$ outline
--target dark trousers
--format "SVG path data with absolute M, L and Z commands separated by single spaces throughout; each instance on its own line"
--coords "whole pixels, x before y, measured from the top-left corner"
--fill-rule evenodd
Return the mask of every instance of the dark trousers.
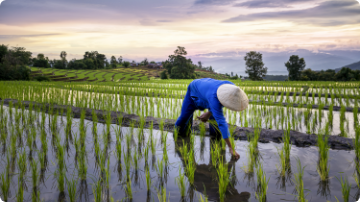
M 193 121 L 193 115 L 194 111 L 198 109 L 198 108 L 193 100 L 190 95 L 190 88 L 188 87 L 182 106 L 181 113 L 180 117 L 177 120 L 175 124 L 175 128 L 178 130 L 178 134 L 181 136 L 188 136 L 192 133 L 191 132 Z M 221 134 L 215 119 L 212 115 L 209 119 L 212 124 L 209 124 L 209 128 L 210 134 L 211 136 L 220 137 L 221 137 Z

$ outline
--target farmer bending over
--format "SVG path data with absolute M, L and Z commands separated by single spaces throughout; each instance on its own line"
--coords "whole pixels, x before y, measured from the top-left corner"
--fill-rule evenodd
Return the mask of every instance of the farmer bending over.
M 246 94 L 238 87 L 229 81 L 222 81 L 209 78 L 202 79 L 196 79 L 189 84 L 183 103 L 180 116 L 176 121 L 175 125 L 180 135 L 189 135 L 191 132 L 193 117 L 193 112 L 198 109 L 202 111 L 207 108 L 210 112 L 203 113 L 198 119 L 205 123 L 209 120 L 210 136 L 217 136 L 219 131 L 229 148 L 229 150 L 235 160 L 239 159 L 240 155 L 233 149 L 229 140 L 229 132 L 228 125 L 223 114 L 223 107 L 236 111 L 241 111 L 247 108 L 249 101 Z

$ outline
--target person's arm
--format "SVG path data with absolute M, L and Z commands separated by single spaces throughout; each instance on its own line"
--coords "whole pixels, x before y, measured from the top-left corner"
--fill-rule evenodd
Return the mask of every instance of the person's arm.
M 213 98 L 209 100 L 209 102 L 210 106 L 212 115 L 213 115 L 218 125 L 220 131 L 224 140 L 228 146 L 229 148 L 230 153 L 232 154 L 233 158 L 238 159 L 240 156 L 232 147 L 229 139 L 230 135 L 228 127 L 228 125 L 223 114 L 222 106 L 220 102 L 219 102 L 217 98 Z
M 204 113 L 200 116 L 199 116 L 196 118 L 203 122 L 206 123 L 208 121 L 212 114 L 209 110 L 208 112 Z
M 228 146 L 229 147 L 229 151 L 232 155 L 232 157 L 236 160 L 240 158 L 240 156 L 235 150 L 234 148 L 233 150 L 233 148 L 229 139 L 229 138 L 225 139 L 224 140 Z

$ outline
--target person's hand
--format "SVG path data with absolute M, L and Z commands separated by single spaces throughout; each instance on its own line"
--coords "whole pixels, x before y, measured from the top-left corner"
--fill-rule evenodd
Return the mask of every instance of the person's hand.
M 240 155 L 234 150 L 230 149 L 230 153 L 232 154 L 232 159 L 234 160 L 238 160 L 240 157 Z
M 196 117 L 197 119 L 205 123 L 206 123 L 211 115 L 211 113 L 207 112 L 208 113 L 204 113 L 201 115 Z

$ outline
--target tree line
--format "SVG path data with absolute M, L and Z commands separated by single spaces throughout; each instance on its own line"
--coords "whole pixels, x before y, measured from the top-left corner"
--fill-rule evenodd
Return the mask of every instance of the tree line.
M 284 63 L 284 64 L 288 71 L 288 80 L 291 81 L 360 81 L 360 70 L 353 70 L 347 67 L 343 67 L 340 71 L 336 72 L 335 70 L 331 69 L 318 71 L 314 71 L 310 69 L 305 69 L 306 65 L 305 59 L 301 58 L 297 55 L 292 55 L 287 62 Z M 251 80 L 263 80 L 267 73 L 267 67 L 265 67 L 262 58 L 262 53 L 254 51 L 249 51 L 244 58 L 246 65 L 246 72 Z

